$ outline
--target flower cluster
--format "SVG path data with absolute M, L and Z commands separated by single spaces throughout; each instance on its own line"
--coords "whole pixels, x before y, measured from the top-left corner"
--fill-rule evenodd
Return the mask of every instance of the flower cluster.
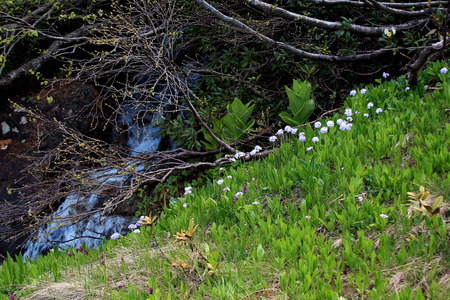
M 277 136 L 280 136 L 284 134 L 285 133 L 290 133 L 294 135 L 298 132 L 298 128 L 294 128 L 288 125 L 289 126 L 285 126 L 284 131 L 283 129 L 279 129 L 276 133 L 275 135 L 269 137 L 269 141 L 273 143 L 274 142 L 278 140 Z M 255 147 L 256 150 L 256 147 L 260 147 L 258 146 Z M 250 154 L 252 155 L 251 152 Z
M 134 232 L 135 233 L 140 233 L 140 229 L 137 228 L 141 226 L 141 222 L 140 224 L 139 221 L 141 221 L 146 217 L 142 216 L 141 216 L 138 222 L 135 223 L 131 223 L 128 227 L 129 230 Z M 115 239 L 115 240 L 120 238 L 120 234 L 118 233 L 114 233 L 111 237 L 111 239 Z
M 235 154 L 234 158 L 237 160 L 241 158 L 241 157 L 245 157 L 245 153 L 241 152 L 239 152 Z
M 331 120 L 326 121 L 326 125 L 324 127 L 321 121 L 317 121 L 313 124 L 313 128 L 318 130 L 319 135 L 314 136 L 309 139 L 315 144 L 320 142 L 320 135 L 326 134 L 331 131 L 335 124 L 339 126 L 339 130 L 344 131 L 348 131 L 352 129 L 353 125 L 353 119 L 355 116 L 360 114 L 365 117 L 370 117 L 369 112 L 361 113 L 358 111 L 354 111 L 350 108 L 346 108 L 344 111 L 345 118 L 340 118 L 335 121 Z M 276 134 L 270 137 L 269 141 L 273 142 L 277 141 L 278 137 L 284 133 L 288 133 L 297 134 L 297 128 L 293 128 L 287 125 L 284 129 L 279 129 Z M 300 132 L 297 139 L 301 142 L 307 142 L 307 137 L 305 132 Z M 368 102 L 366 105 L 367 109 L 370 110 L 375 106 L 373 102 Z M 357 96 L 357 91 L 355 90 L 350 91 L 350 96 Z M 384 110 L 381 108 L 377 108 L 375 111 L 376 114 L 380 114 Z M 361 89 L 359 93 L 363 95 L 367 93 L 367 89 Z M 306 148 L 306 151 L 310 151 L 314 149 L 312 145 Z M 383 73 L 383 77 L 385 78 L 389 77 L 389 73 Z
M 88 255 L 89 251 L 89 249 L 88 248 L 84 249 L 83 250 L 83 246 L 80 246 L 80 247 L 76 249 L 79 253 L 83 253 L 87 255 Z M 69 252 L 68 251 L 68 256 L 70 257 L 74 255 L 73 253 Z
M 257 145 L 250 153 L 251 157 L 252 156 L 261 151 L 262 149 L 263 148 Z
M 116 232 L 112 234 L 110 238 L 113 240 L 118 240 L 120 238 L 120 234 L 117 232 Z
M 192 187 L 185 187 L 185 193 L 184 194 L 185 196 L 192 193 Z

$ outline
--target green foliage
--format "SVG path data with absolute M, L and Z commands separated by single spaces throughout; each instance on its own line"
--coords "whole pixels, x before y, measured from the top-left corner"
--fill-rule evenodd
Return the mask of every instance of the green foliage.
M 25 298 L 31 295 L 38 286 L 56 280 L 69 283 L 83 279 L 85 291 L 100 298 L 123 299 L 256 299 L 265 297 L 271 299 L 380 299 L 385 298 L 414 299 L 447 299 L 449 294 L 446 270 L 450 268 L 448 258 L 450 253 L 447 203 L 426 203 L 429 196 L 424 188 L 409 195 L 432 207 L 434 213 L 440 205 L 440 213 L 427 217 L 409 212 L 408 192 L 421 185 L 446 199 L 450 190 L 449 165 L 450 129 L 446 107 L 450 106 L 446 78 L 432 72 L 437 66 L 432 64 L 425 73 L 426 80 L 413 89 L 405 91 L 406 78 L 381 82 L 376 86 L 366 86 L 367 92 L 348 98 L 344 108 L 352 109 L 353 127 L 349 130 L 340 130 L 339 126 L 329 127 L 325 134 L 308 125 L 301 128 L 308 140 L 302 142 L 293 134 L 283 134 L 281 146 L 264 159 L 251 161 L 240 165 L 226 165 L 208 180 L 201 180 L 192 185 L 192 194 L 172 198 L 158 219 L 144 219 L 152 226 L 141 226 L 141 233 L 131 233 L 115 241 L 108 241 L 102 249 L 90 251 L 88 256 L 78 252 L 71 256 L 56 250 L 34 262 L 14 263 L 10 259 L 0 267 L 0 288 L 5 299 L 10 291 Z M 347 116 L 338 113 L 320 122 L 343 120 Z M 91 267 L 99 263 L 103 252 L 107 264 L 102 268 Z M 425 86 L 434 82 L 437 88 L 426 94 Z M 315 136 L 320 138 L 315 144 L 310 139 Z M 172 246 L 174 242 L 182 242 L 179 247 Z M 439 63 L 438 71 L 447 63 Z
M 194 150 L 201 151 L 201 144 L 199 140 L 198 136 L 201 131 L 198 127 L 192 115 L 187 116 L 183 119 L 179 114 L 176 118 L 171 120 L 166 118 L 167 119 L 161 120 L 161 124 L 157 124 L 163 129 L 159 132 L 163 137 L 168 136 L 172 141 L 176 141 L 177 147 L 190 150 Z
M 248 133 L 252 128 L 256 121 L 250 117 L 252 113 L 255 105 L 250 102 L 244 105 L 238 98 L 235 98 L 233 102 L 227 105 L 227 114 L 220 119 L 213 118 L 213 133 L 224 141 L 229 144 L 243 139 L 247 137 Z M 212 150 L 218 148 L 219 145 L 204 129 L 203 133 L 206 141 L 202 141 L 203 145 L 208 149 Z
M 293 80 L 293 89 L 286 87 L 286 91 L 289 99 L 289 103 L 288 112 L 284 111 L 279 114 L 283 121 L 292 126 L 297 126 L 303 124 L 308 121 L 315 108 L 315 104 L 313 99 L 311 99 L 311 84 L 307 81 L 300 82 L 299 80 Z

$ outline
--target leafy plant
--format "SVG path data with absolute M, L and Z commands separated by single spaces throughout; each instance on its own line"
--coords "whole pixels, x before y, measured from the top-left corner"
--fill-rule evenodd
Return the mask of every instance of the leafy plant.
M 194 218 L 192 218 L 189 223 L 189 227 L 187 231 L 183 229 L 182 229 L 180 233 L 178 231 L 177 234 L 175 236 L 175 241 L 172 243 L 179 243 L 179 245 L 181 245 L 192 240 L 192 238 L 199 225 L 194 225 Z
M 292 89 L 285 87 L 290 103 L 287 111 L 282 111 L 279 115 L 283 120 L 283 121 L 292 126 L 297 126 L 305 123 L 314 111 L 315 107 L 315 103 L 313 99 L 311 99 L 311 84 L 307 81 L 300 82 L 299 80 L 293 80 L 293 85 Z
M 251 105 L 251 101 L 245 105 L 236 97 L 233 102 L 227 105 L 227 114 L 220 119 L 213 118 L 213 133 L 227 143 L 232 143 L 244 139 L 252 128 L 256 120 L 250 118 L 255 105 Z M 204 136 L 206 141 L 202 141 L 203 145 L 209 150 L 217 149 L 218 143 L 204 130 Z
M 440 211 L 440 207 L 443 202 L 443 196 L 436 197 L 434 200 L 430 197 L 430 192 L 426 191 L 422 185 L 420 188 L 420 193 L 417 194 L 412 192 L 407 193 L 410 199 L 411 205 L 413 209 L 421 212 L 425 215 L 431 217 L 437 215 Z

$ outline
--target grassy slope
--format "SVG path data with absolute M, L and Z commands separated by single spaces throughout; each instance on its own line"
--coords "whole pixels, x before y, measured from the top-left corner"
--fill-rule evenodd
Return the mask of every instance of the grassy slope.
M 32 264 L 5 263 L 0 270 L 0 284 L 3 300 L 10 291 L 25 298 L 42 299 L 104 298 L 109 299 L 187 299 L 341 299 L 346 298 L 445 299 L 450 297 L 450 265 L 448 239 L 448 201 L 450 193 L 450 125 L 449 120 L 450 92 L 446 83 L 450 74 L 443 75 L 438 72 L 445 63 L 437 63 L 429 67 L 422 75 L 422 81 L 433 87 L 426 89 L 422 84 L 406 92 L 406 79 L 379 82 L 379 86 L 366 86 L 367 92 L 348 99 L 345 107 L 361 113 L 353 115 L 353 129 L 343 132 L 336 125 L 323 135 L 311 127 L 303 127 L 307 140 L 301 143 L 296 136 L 286 133 L 278 138 L 276 150 L 266 159 L 229 165 L 205 186 L 193 186 L 192 194 L 171 200 L 171 204 L 152 226 L 141 226 L 141 233 L 132 233 L 115 241 L 108 241 L 102 249 L 90 250 L 88 255 L 76 251 L 74 256 L 56 251 Z M 421 185 L 436 195 L 445 196 L 440 215 L 429 217 L 410 208 L 407 192 L 418 193 Z M 175 234 L 187 229 L 192 217 L 198 227 L 188 247 L 172 244 Z M 245 185 L 248 192 L 236 198 L 235 194 L 243 190 Z M 334 121 L 345 116 L 341 114 L 328 118 Z M 316 143 L 310 141 L 315 135 L 321 139 Z M 383 113 L 375 114 L 376 108 L 383 108 Z M 374 107 L 367 109 L 368 102 L 373 102 Z M 217 183 L 218 179 L 224 179 L 222 186 Z M 222 191 L 227 185 L 231 191 Z

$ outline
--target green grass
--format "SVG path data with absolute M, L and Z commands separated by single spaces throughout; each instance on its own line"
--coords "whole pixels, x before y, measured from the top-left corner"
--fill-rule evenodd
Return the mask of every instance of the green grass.
M 353 115 L 353 129 L 342 131 L 336 125 L 323 135 L 309 126 L 298 129 L 305 132 L 306 142 L 300 142 L 297 135 L 286 133 L 278 137 L 273 153 L 264 159 L 229 164 L 204 186 L 194 186 L 191 194 L 178 198 L 172 198 L 169 205 L 151 226 L 142 226 L 140 234 L 132 233 L 115 241 L 107 241 L 101 249 L 91 249 L 88 255 L 72 250 L 73 256 L 57 251 L 35 261 L 13 263 L 11 259 L 0 267 L 0 288 L 4 300 L 10 292 L 22 298 L 151 299 L 445 299 L 450 298 L 449 216 L 448 203 L 450 187 L 450 125 L 449 121 L 450 93 L 447 76 L 438 72 L 446 63 L 441 62 L 430 65 L 422 74 L 420 85 L 406 92 L 406 78 L 377 82 L 377 86 L 366 86 L 367 92 L 348 99 L 344 106 L 360 113 Z M 440 195 L 445 198 L 439 214 L 431 216 L 412 209 L 407 192 L 419 193 L 420 186 L 431 192 L 430 201 Z M 346 117 L 341 113 L 320 122 L 332 121 Z M 188 230 L 190 219 L 198 226 L 195 232 Z M 248 192 L 235 198 L 235 193 L 243 191 L 245 185 Z M 173 243 L 183 237 L 187 240 L 185 244 Z M 383 108 L 383 113 L 375 114 L 376 108 Z M 319 137 L 319 142 L 312 143 L 313 136 Z M 375 104 L 371 109 L 366 108 L 369 102 Z M 222 186 L 217 183 L 218 179 L 224 179 Z M 222 191 L 227 186 L 231 191 Z

